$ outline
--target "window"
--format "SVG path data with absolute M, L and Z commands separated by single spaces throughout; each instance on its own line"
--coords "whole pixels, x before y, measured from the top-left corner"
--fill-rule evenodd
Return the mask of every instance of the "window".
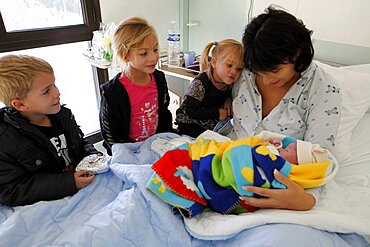
M 82 52 L 91 45 L 92 31 L 99 29 L 101 18 L 99 0 L 0 0 L 0 56 L 11 53 L 16 54 L 28 54 L 43 58 L 53 66 L 56 78 L 56 83 L 61 93 L 61 102 L 66 104 L 72 110 L 85 135 L 95 134 L 94 138 L 99 135 L 99 119 L 98 114 L 100 94 L 98 88 L 99 82 L 105 82 L 108 77 L 106 71 L 91 66 L 83 57 Z
M 75 25 L 84 24 L 82 13 L 81 4 L 79 0 L 62 1 L 36 0 L 14 0 L 10 1 L 2 0 L 0 3 L 0 7 L 2 11 L 4 24 L 7 31 L 27 30 L 51 27 Z

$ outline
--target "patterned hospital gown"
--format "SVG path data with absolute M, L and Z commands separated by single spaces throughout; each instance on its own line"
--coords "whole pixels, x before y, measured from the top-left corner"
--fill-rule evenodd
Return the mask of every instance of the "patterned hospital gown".
M 234 130 L 229 136 L 234 139 L 257 135 L 264 130 L 280 133 L 303 140 L 318 144 L 332 151 L 334 146 L 339 122 L 341 107 L 341 95 L 340 90 L 336 81 L 313 62 L 312 62 L 308 69 L 302 73 L 301 77 L 289 90 L 279 103 L 266 117 L 262 119 L 262 99 L 255 83 L 255 74 L 248 71 L 244 70 L 239 80 L 234 84 L 233 89 Z

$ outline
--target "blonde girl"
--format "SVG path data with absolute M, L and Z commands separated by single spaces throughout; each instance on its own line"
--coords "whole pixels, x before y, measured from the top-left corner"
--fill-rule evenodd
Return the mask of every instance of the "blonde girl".
M 156 133 L 172 131 L 172 115 L 168 109 L 169 101 L 169 97 L 167 84 L 164 73 L 157 70 L 156 65 L 159 59 L 159 45 L 156 30 L 145 19 L 138 17 L 132 17 L 122 21 L 115 30 L 113 37 L 113 47 L 115 54 L 115 59 L 119 59 L 123 64 L 123 70 L 112 79 L 101 86 L 102 92 L 100 114 L 101 133 L 104 140 L 103 144 L 109 154 L 111 154 L 111 148 L 114 143 L 122 143 L 142 141 Z
M 212 130 L 216 125 L 218 121 L 222 121 L 231 115 L 231 85 L 240 77 L 243 66 L 243 47 L 241 43 L 232 39 L 226 39 L 219 42 L 212 42 L 207 44 L 202 53 L 200 64 L 202 72 L 193 80 L 187 92 L 184 97 L 184 101 L 176 113 L 176 122 L 180 134 L 185 134 L 194 137 L 196 137 L 207 129 Z

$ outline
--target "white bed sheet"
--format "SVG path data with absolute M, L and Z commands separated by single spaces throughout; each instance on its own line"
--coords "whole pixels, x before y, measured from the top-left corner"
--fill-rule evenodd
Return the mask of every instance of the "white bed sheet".
M 350 148 L 350 157 L 341 164 L 335 180 L 340 184 L 347 183 L 348 185 L 349 181 L 353 187 L 357 185 L 370 187 L 370 111 L 363 116 L 363 117 L 353 131 L 349 146 Z M 370 235 L 365 235 L 365 237 L 370 243 Z M 370 72 L 370 65 L 368 67 Z

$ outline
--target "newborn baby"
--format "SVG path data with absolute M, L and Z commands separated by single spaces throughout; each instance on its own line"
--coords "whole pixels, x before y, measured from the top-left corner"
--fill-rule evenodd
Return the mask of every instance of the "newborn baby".
M 292 164 L 299 164 L 316 163 L 326 161 L 329 159 L 327 150 L 321 147 L 317 144 L 311 144 L 310 142 L 298 140 L 294 142 L 292 142 L 284 148 L 282 148 L 282 143 L 279 139 L 275 138 L 270 138 L 268 142 L 270 143 L 267 147 L 273 154 L 278 155 L 287 161 Z

